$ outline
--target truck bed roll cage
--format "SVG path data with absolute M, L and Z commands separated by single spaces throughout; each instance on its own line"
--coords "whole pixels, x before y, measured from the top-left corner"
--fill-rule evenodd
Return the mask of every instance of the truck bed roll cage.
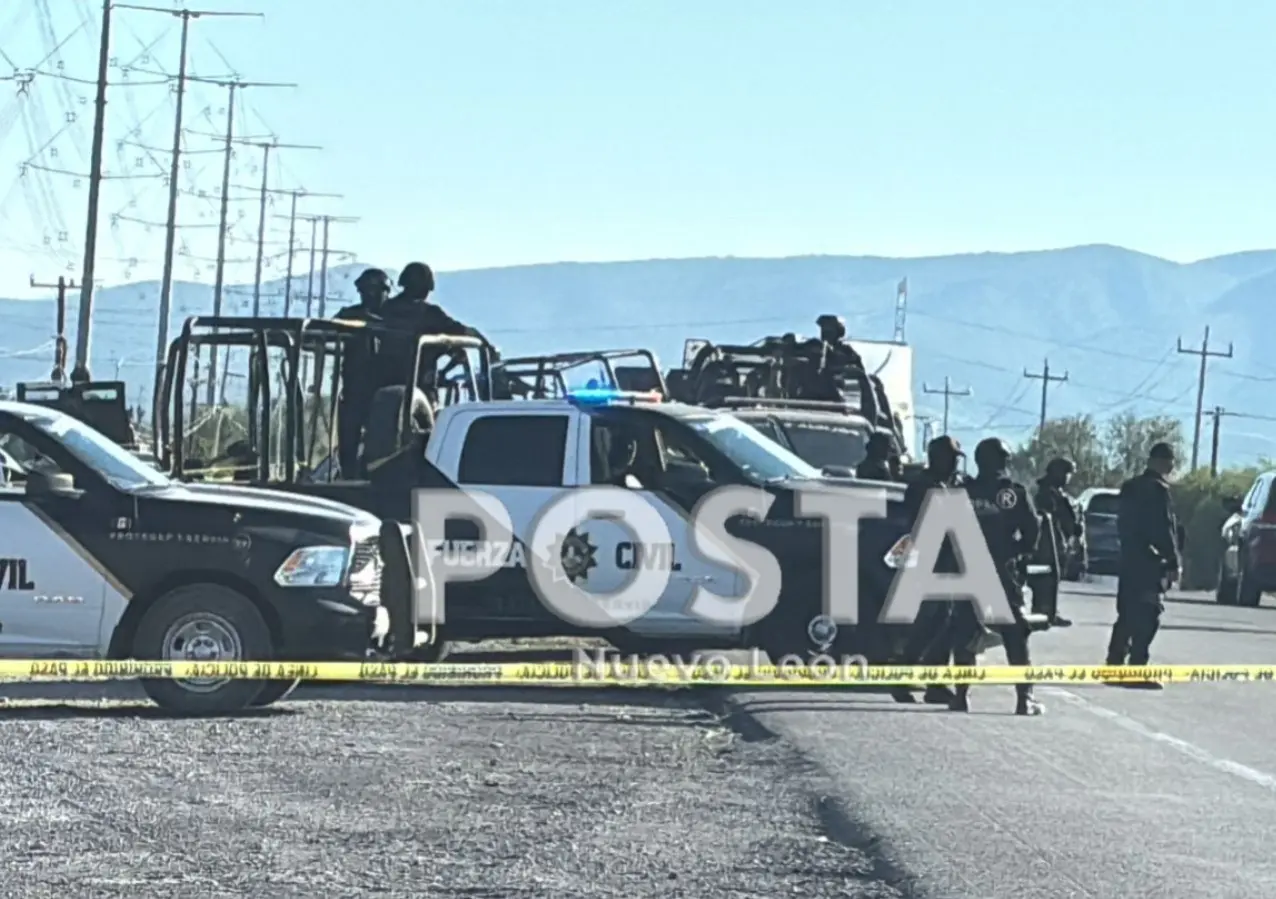
M 337 406 L 345 346 L 356 339 L 415 341 L 412 373 L 404 372 L 405 383 L 418 383 L 423 364 L 435 355 L 429 349 L 480 350 L 480 372 L 477 376 L 467 356 L 459 354 L 461 373 L 434 386 L 454 400 L 467 388 L 473 397 L 480 398 L 479 383 L 489 383 L 490 347 L 477 337 L 430 334 L 417 336 L 377 324 L 346 320 L 250 316 L 192 316 L 185 319 L 180 336 L 170 343 L 161 389 L 157 398 L 151 447 L 160 465 L 179 478 L 185 466 L 186 404 L 174 396 L 175 385 L 185 384 L 192 348 L 247 347 L 251 353 L 248 398 L 249 439 L 257 451 L 257 477 L 264 482 L 270 480 L 271 418 L 272 405 L 269 349 L 283 349 L 284 398 L 287 412 L 283 417 L 285 445 L 293 449 L 283 454 L 285 481 L 296 481 L 298 458 L 309 458 L 317 441 L 318 416 L 312 418 L 308 436 L 304 434 L 305 395 L 322 396 L 326 381 L 332 385 L 326 412 L 329 446 L 335 445 Z M 412 391 L 405 392 L 401 423 L 406 434 L 412 419 Z M 302 385 L 302 353 L 312 354 L 315 366 L 308 385 Z M 325 380 L 325 360 L 330 354 L 334 362 L 330 373 Z
M 656 356 L 648 349 L 609 349 L 511 357 L 493 362 L 493 373 L 503 385 L 497 388 L 498 392 L 508 392 L 512 396 L 499 396 L 495 398 L 511 398 L 516 392 L 532 399 L 560 398 L 570 392 L 566 375 L 573 370 L 592 364 L 601 368 L 605 382 L 590 386 L 623 391 L 656 392 L 668 400 L 669 391 Z M 633 365 L 616 365 L 617 361 L 633 359 Z

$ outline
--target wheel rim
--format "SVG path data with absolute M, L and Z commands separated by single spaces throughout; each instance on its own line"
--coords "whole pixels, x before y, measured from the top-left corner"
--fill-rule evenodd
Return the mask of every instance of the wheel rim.
M 200 662 L 227 662 L 243 660 L 242 642 L 236 629 L 222 617 L 208 612 L 199 612 L 182 617 L 173 623 L 164 634 L 162 654 L 165 661 Z M 178 684 L 188 691 L 200 693 L 214 692 L 229 681 L 225 678 L 177 679 Z

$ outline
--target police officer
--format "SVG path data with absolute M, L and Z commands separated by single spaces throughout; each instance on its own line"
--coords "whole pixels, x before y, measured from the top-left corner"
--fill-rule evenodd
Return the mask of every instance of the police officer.
M 1069 459 L 1057 457 L 1048 461 L 1045 473 L 1037 482 L 1034 500 L 1037 511 L 1049 515 L 1051 524 L 1050 543 L 1042 542 L 1042 550 L 1049 550 L 1048 557 L 1055 570 L 1050 574 L 1032 579 L 1033 612 L 1046 615 L 1054 627 L 1069 627 L 1073 622 L 1058 614 L 1058 595 L 1064 567 L 1067 563 L 1068 548 L 1080 538 L 1080 524 L 1071 499 L 1066 489 L 1075 471 L 1075 464 Z
M 866 441 L 866 456 L 856 469 L 856 478 L 881 481 L 893 481 L 897 480 L 891 461 L 894 449 L 890 436 L 881 432 L 873 432 Z
M 999 627 L 1009 665 L 1029 665 L 1028 628 L 1021 616 L 1023 603 L 1021 565 L 1035 551 L 1040 531 L 1038 518 L 1027 489 L 1009 478 L 1008 471 L 1011 452 L 1003 440 L 989 437 L 977 444 L 974 455 L 978 474 L 965 484 L 1007 598 L 1016 616 L 1016 623 Z M 975 665 L 976 655 L 971 643 L 979 637 L 981 628 L 972 603 L 963 601 L 954 604 L 955 664 L 962 666 Z M 1017 715 L 1040 715 L 1045 709 L 1034 697 L 1031 683 L 1017 684 Z M 950 708 L 955 711 L 968 711 L 968 685 L 959 685 Z
M 819 339 L 828 360 L 863 369 L 864 365 L 862 358 L 846 339 L 847 331 L 844 321 L 840 316 L 825 314 L 818 317 L 816 322 L 820 335 Z
M 429 266 L 420 262 L 412 262 L 405 266 L 398 280 L 401 291 L 386 301 L 382 309 L 382 317 L 387 325 L 403 333 L 407 339 L 429 334 L 483 337 L 478 331 L 453 318 L 429 299 L 435 288 L 435 278 Z M 416 345 L 411 339 L 398 341 L 384 340 L 378 354 L 378 377 L 380 386 L 405 384 L 405 373 L 411 369 L 416 353 Z M 438 354 L 423 358 L 421 386 L 432 389 Z
M 1172 503 L 1168 478 L 1175 465 L 1174 451 L 1167 443 L 1158 443 L 1151 448 L 1145 472 L 1123 483 L 1119 496 L 1118 527 L 1120 546 L 1117 600 L 1117 620 L 1113 628 L 1106 660 L 1109 665 L 1145 665 L 1149 662 L 1150 645 L 1159 628 L 1165 593 L 1181 574 L 1177 522 Z M 1150 681 L 1133 686 L 1160 690 L 1160 683 Z
M 939 667 L 948 665 L 953 653 L 953 625 L 954 603 L 929 599 L 923 606 L 918 619 L 911 627 L 900 664 Z M 927 447 L 927 465 L 906 488 L 904 502 L 915 524 L 929 495 L 934 491 L 946 491 L 961 488 L 966 480 L 959 470 L 959 460 L 965 456 L 959 444 L 952 436 L 944 435 L 931 440 Z M 956 694 L 946 686 L 932 685 L 926 688 L 923 699 L 928 704 L 951 705 L 956 699 Z M 937 565 L 942 572 L 960 571 L 951 543 L 946 542 Z M 897 702 L 910 703 L 915 701 L 909 688 L 896 688 L 890 693 Z
M 372 368 L 372 361 L 376 353 L 376 347 L 371 337 L 359 337 L 349 341 L 345 347 L 342 362 L 342 387 L 338 410 L 338 461 L 344 477 L 349 478 L 359 477 L 359 451 L 370 402 L 377 385 Z M 335 317 L 340 320 L 370 322 L 380 320 L 380 313 L 390 291 L 389 276 L 381 269 L 370 268 L 361 273 L 354 283 L 360 302 L 340 308 Z

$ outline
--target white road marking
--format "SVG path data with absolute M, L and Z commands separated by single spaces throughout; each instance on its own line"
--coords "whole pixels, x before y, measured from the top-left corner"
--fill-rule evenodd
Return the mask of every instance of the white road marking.
M 1216 755 L 1196 745 L 1149 727 L 1132 718 L 1094 703 L 1074 693 L 1062 689 L 1050 688 L 1048 692 L 1058 696 L 1073 705 L 1119 726 L 1126 730 L 1167 746 L 1185 756 L 1214 769 L 1276 792 L 1276 777 L 1245 765 Z

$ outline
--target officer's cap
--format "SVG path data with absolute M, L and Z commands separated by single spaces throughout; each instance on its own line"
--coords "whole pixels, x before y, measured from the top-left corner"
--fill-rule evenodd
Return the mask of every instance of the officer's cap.
M 932 457 L 949 455 L 954 456 L 964 456 L 965 454 L 957 440 L 949 435 L 942 435 L 931 440 L 927 446 L 927 457 Z
M 822 328 L 835 326 L 844 325 L 843 319 L 839 316 L 832 314 L 823 314 L 818 317 L 816 321 L 817 326 Z
M 1164 442 L 1160 442 L 1152 446 L 1148 458 L 1173 462 L 1175 461 L 1175 454 L 1173 448 L 1169 443 Z
M 1050 460 L 1047 466 L 1047 471 L 1051 473 L 1070 474 L 1075 472 L 1076 466 L 1071 460 L 1063 457 L 1057 457 Z

